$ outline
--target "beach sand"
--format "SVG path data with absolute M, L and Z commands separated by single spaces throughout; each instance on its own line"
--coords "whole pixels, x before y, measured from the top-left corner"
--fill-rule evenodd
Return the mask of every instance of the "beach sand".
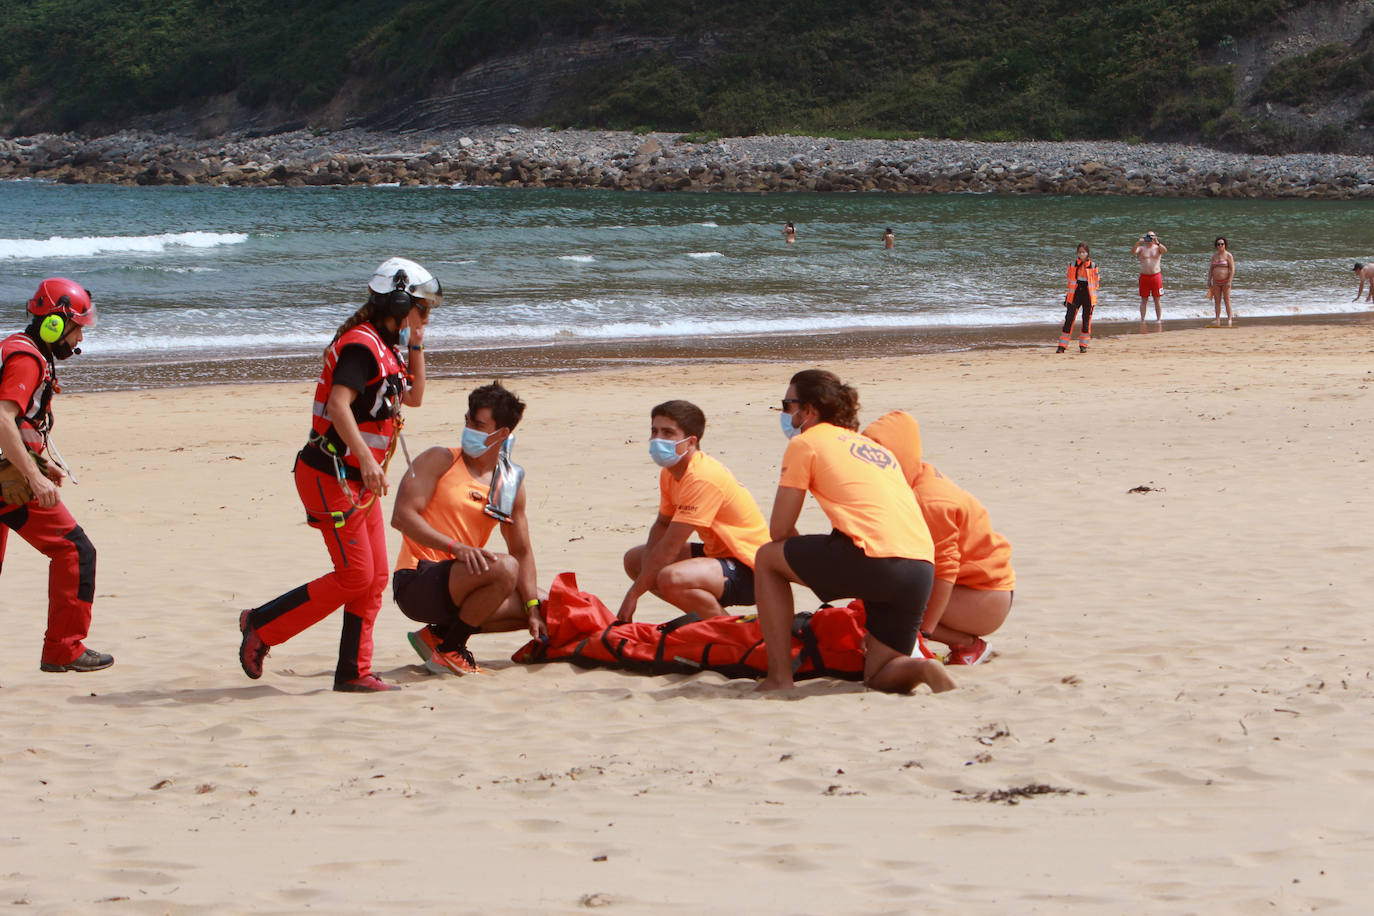
M 237 613 L 327 570 L 319 534 L 305 526 L 288 470 L 306 430 L 311 386 L 288 383 L 59 396 L 56 439 L 81 482 L 64 497 L 100 551 L 92 646 L 118 658 L 105 673 L 40 674 L 45 566 L 38 554 L 12 537 L 0 584 L 7 638 L 0 646 L 0 903 L 26 913 L 378 912 L 875 913 L 1281 913 L 1364 910 L 1371 889 L 1374 683 L 1368 625 L 1374 582 L 1369 520 L 1374 328 L 1349 324 L 1124 334 L 1099 340 L 1087 356 L 1040 347 L 828 363 L 861 392 L 864 422 L 899 407 L 920 419 L 928 460 L 979 497 L 1015 548 L 1017 601 L 986 665 L 954 670 L 958 691 L 897 698 L 838 681 L 804 681 L 791 701 L 751 696 L 752 683 L 713 675 L 657 677 L 508 662 L 522 635 L 476 636 L 471 646 L 490 673 L 462 678 L 427 676 L 405 640 L 410 624 L 388 599 L 377 624 L 376 670 L 406 689 L 373 697 L 331 693 L 338 616 L 273 650 L 257 683 L 239 671 Z M 704 444 L 770 509 L 783 442 L 772 411 L 795 364 L 749 362 L 522 377 L 511 386 L 530 404 L 514 448 L 525 468 L 541 585 L 567 569 L 614 609 L 625 589 L 620 554 L 643 537 L 656 510 L 656 472 L 645 451 L 649 406 L 673 396 L 697 401 L 709 416 Z M 457 443 L 470 380 L 431 382 L 425 406 L 406 414 L 409 448 Z M 646 596 L 640 619 L 667 620 L 676 612 Z M 1036 786 L 1012 805 L 988 793 Z M 801 530 L 828 527 L 810 502 Z

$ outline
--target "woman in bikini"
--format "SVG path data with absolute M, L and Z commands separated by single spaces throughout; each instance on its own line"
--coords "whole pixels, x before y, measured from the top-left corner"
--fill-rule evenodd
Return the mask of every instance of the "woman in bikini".
M 1232 325 L 1231 284 L 1235 270 L 1235 259 L 1228 248 L 1227 240 L 1223 237 L 1218 237 L 1214 243 L 1215 252 L 1210 262 L 1208 278 L 1208 297 L 1214 302 L 1215 316 L 1214 326 L 1220 327 L 1222 303 L 1224 299 L 1228 327 Z

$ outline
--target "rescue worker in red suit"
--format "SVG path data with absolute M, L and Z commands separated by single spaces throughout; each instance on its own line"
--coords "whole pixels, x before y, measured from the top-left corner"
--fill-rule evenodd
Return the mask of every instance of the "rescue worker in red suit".
M 440 284 L 425 268 L 405 258 L 392 258 L 382 263 L 369 282 L 369 301 L 341 326 L 325 353 L 323 370 L 316 389 L 310 435 L 294 466 L 295 483 L 310 524 L 320 530 L 334 564 L 333 571 L 240 615 L 240 663 L 249 678 L 259 679 L 269 648 L 284 642 L 343 606 L 344 613 L 334 690 L 352 692 L 396 690 L 371 671 L 372 631 L 389 575 L 383 512 L 376 499 L 387 492 L 386 465 L 399 433 L 398 416 L 402 404 L 419 407 L 425 388 L 423 336 L 430 308 L 443 300 Z
M 88 292 L 68 278 L 44 279 L 26 308 L 33 317 L 25 330 L 0 340 L 0 453 L 20 469 L 34 497 L 22 505 L 0 505 L 0 564 L 4 559 L 7 536 L 11 530 L 49 558 L 49 615 L 40 662 L 40 670 L 52 672 L 100 670 L 112 666 L 114 658 L 83 645 L 89 628 L 95 587 L 96 549 L 59 498 L 64 469 L 50 445 L 49 434 L 53 421 L 51 398 L 59 390 L 55 362 L 81 352 L 77 345 L 82 341 L 84 329 L 96 325 L 96 311 Z

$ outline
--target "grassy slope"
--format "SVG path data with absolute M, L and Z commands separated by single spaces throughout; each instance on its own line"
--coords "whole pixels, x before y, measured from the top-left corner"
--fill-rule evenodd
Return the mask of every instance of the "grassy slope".
M 362 79 L 366 104 L 419 95 L 426 84 L 490 56 L 556 37 L 574 37 L 598 30 L 679 37 L 689 54 L 638 61 L 589 74 L 548 113 L 548 123 L 689 130 L 727 134 L 782 132 L 870 135 L 898 134 L 995 138 L 1213 137 L 1234 92 L 1229 68 L 1201 66 L 1200 51 L 1258 27 L 1302 0 L 1116 0 L 1100 4 L 1056 0 L 929 0 L 919 3 L 889 0 L 534 0 L 123 0 L 0 0 L 0 123 L 20 131 L 117 122 L 230 91 L 249 107 L 272 103 L 306 114 L 330 99 L 350 74 Z

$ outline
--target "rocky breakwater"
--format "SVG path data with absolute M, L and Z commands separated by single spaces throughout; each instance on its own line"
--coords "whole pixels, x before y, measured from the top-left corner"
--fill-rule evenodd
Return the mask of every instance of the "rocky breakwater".
M 1374 160 L 1322 153 L 1256 157 L 1191 146 L 1105 142 L 1034 142 L 992 143 L 940 140 L 837 140 L 784 136 L 702 139 L 679 135 L 502 127 L 462 132 L 423 131 L 392 134 L 348 130 L 325 133 L 302 131 L 262 136 L 233 135 L 207 140 L 132 132 L 89 138 L 69 134 L 0 139 L 0 179 L 36 178 L 69 183 L 262 186 L 453 185 L 665 191 L 775 191 L 1128 195 L 1138 196 L 1355 199 L 1374 198 Z

